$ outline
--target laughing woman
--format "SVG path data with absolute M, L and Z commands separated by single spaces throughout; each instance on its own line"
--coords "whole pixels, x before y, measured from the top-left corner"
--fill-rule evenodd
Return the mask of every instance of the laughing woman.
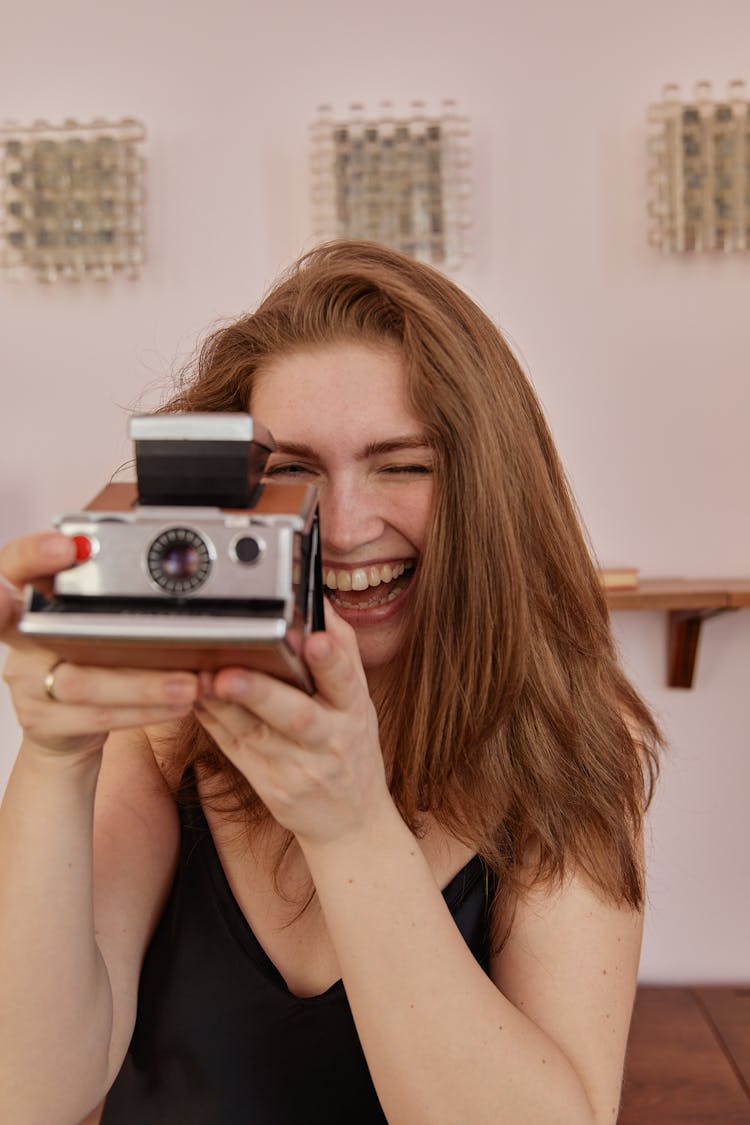
M 266 469 L 271 480 L 312 483 L 319 488 L 327 629 L 309 636 L 303 650 L 317 689 L 312 696 L 257 672 L 228 667 L 212 676 L 57 665 L 40 650 L 18 645 L 5 671 L 25 735 L 0 818 L 0 1119 L 19 1125 L 134 1125 L 364 1125 L 386 1121 L 396 1125 L 602 1125 L 615 1122 L 640 949 L 644 880 L 641 838 L 660 739 L 654 721 L 618 667 L 603 600 L 558 459 L 536 399 L 503 337 L 473 302 L 438 272 L 371 243 L 335 243 L 312 252 L 281 280 L 256 311 L 209 337 L 168 411 L 251 411 L 278 442 Z M 71 563 L 71 546 L 57 535 L 11 543 L 0 555 L 0 572 L 18 585 Z

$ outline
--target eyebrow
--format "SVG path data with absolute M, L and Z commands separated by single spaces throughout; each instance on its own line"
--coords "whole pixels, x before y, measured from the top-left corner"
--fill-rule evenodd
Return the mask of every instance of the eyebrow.
M 361 461 L 373 456 L 386 455 L 395 452 L 407 450 L 427 450 L 431 448 L 430 444 L 422 435 L 402 435 L 390 439 L 368 443 L 357 456 Z M 315 450 L 309 444 L 303 443 L 277 441 L 276 453 L 314 460 L 316 456 Z

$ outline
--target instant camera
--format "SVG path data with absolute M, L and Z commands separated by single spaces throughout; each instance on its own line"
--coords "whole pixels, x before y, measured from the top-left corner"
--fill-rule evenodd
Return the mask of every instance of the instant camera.
M 137 483 L 111 483 L 82 511 L 67 513 L 54 521 L 58 529 L 75 540 L 78 562 L 55 577 L 51 598 L 29 588 L 19 630 L 67 660 L 78 664 L 169 669 L 213 670 L 230 664 L 258 669 L 311 691 L 313 682 L 299 653 L 304 635 L 323 626 L 323 599 L 317 512 L 317 490 L 312 486 L 263 482 L 264 466 L 275 444 L 268 430 L 248 414 L 137 415 L 129 423 L 135 447 Z

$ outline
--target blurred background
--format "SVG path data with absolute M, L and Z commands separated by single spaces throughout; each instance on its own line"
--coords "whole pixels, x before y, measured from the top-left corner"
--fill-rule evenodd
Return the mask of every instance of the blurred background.
M 452 275 L 504 330 L 539 393 L 601 563 L 638 565 L 643 575 L 750 576 L 748 310 L 750 283 L 748 253 L 665 255 L 647 245 L 647 109 L 668 82 L 678 82 L 687 100 L 697 79 L 711 80 L 720 99 L 731 79 L 747 78 L 750 7 L 741 0 L 573 0 L 555 2 L 385 0 L 370 6 L 327 0 L 309 4 L 185 0 L 178 6 L 135 0 L 126 5 L 28 0 L 0 40 L 0 116 L 18 121 L 136 117 L 146 125 L 146 263 L 139 280 L 79 284 L 0 281 L 0 539 L 48 526 L 54 514 L 84 504 L 131 453 L 125 430 L 130 410 L 154 408 L 206 329 L 255 305 L 277 274 L 314 242 L 310 199 L 309 130 L 323 102 L 345 117 L 352 101 L 374 111 L 384 98 L 407 115 L 412 98 L 434 106 L 451 97 L 471 122 L 473 255 Z M 671 745 L 649 821 L 650 900 L 641 975 L 646 982 L 713 982 L 750 980 L 749 796 L 750 787 L 750 611 L 738 611 L 704 624 L 694 688 L 666 688 L 666 614 L 654 612 L 615 613 L 614 628 L 626 669 L 657 713 Z M 0 790 L 12 765 L 18 733 L 5 687 L 0 693 Z

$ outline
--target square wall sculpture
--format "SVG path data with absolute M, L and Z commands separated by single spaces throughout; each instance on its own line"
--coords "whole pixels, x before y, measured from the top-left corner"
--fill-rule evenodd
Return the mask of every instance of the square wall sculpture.
M 379 112 L 366 117 L 363 106 L 354 103 L 347 118 L 337 119 L 330 106 L 320 106 L 318 121 L 312 127 L 313 206 L 316 238 L 350 238 L 374 240 L 393 247 L 426 262 L 449 268 L 458 266 L 468 252 L 466 232 L 469 225 L 469 121 L 457 112 L 454 102 L 444 101 L 439 113 L 429 113 L 423 103 L 413 102 L 410 115 L 397 116 L 389 103 L 382 103 Z
M 750 115 L 743 81 L 732 81 L 725 101 L 713 101 L 710 83 L 698 82 L 692 102 L 681 102 L 676 84 L 664 87 L 662 103 L 650 106 L 649 118 L 656 128 L 649 140 L 650 166 L 650 243 L 666 252 L 746 250 L 750 244 Z
M 88 125 L 70 119 L 58 126 L 39 120 L 29 127 L 0 125 L 0 187 L 2 202 L 0 264 L 11 281 L 30 276 L 46 282 L 90 278 L 107 281 L 119 272 L 131 279 L 138 278 L 143 262 L 143 160 L 137 147 L 145 138 L 144 126 L 130 118 L 114 124 L 98 118 Z

